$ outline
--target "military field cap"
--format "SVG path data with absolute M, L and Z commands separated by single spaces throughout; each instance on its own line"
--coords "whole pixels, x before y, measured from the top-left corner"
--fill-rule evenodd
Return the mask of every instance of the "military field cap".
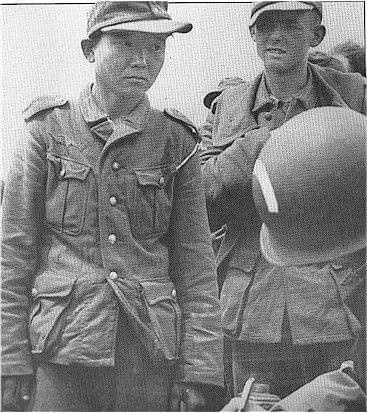
M 100 31 L 104 32 L 111 31 L 136 31 L 160 34 L 171 34 L 175 32 L 186 33 L 192 30 L 192 24 L 187 22 L 181 22 L 173 21 L 167 11 L 168 7 L 168 2 L 133 2 L 99 1 L 93 6 L 88 16 L 87 29 L 87 33 L 89 37 L 94 33 Z
M 274 11 L 278 10 L 282 11 L 303 10 L 316 10 L 322 18 L 322 2 L 304 1 L 305 2 L 282 1 L 275 2 L 273 1 L 257 1 L 259 2 L 254 2 L 251 11 L 249 26 L 251 27 L 256 21 L 259 16 L 264 12 L 269 11 Z

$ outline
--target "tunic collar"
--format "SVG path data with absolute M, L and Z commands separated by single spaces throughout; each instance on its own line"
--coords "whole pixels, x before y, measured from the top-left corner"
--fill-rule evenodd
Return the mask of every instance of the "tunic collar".
M 257 91 L 254 105 L 252 109 L 252 113 L 259 111 L 267 105 L 272 104 L 276 109 L 280 101 L 270 93 L 267 87 L 266 82 L 266 76 L 264 71 L 261 77 L 259 87 Z M 297 101 L 304 106 L 305 110 L 311 108 L 315 106 L 315 96 L 313 88 L 314 80 L 314 76 L 312 72 L 308 66 L 308 79 L 306 84 L 304 88 L 296 95 L 291 98 Z
M 106 142 L 114 132 L 121 128 L 124 129 L 125 126 L 138 130 L 143 129 L 145 125 L 150 106 L 148 97 L 145 94 L 128 116 L 119 118 L 113 122 L 98 106 L 95 98 L 92 93 L 93 84 L 92 83 L 85 86 L 80 95 L 79 101 L 82 114 L 91 131 Z

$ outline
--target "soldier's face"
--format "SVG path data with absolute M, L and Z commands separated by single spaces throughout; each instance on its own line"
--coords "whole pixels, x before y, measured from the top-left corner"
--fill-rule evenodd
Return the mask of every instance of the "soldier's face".
M 144 93 L 150 88 L 156 79 L 162 67 L 165 57 L 165 46 L 167 36 L 140 32 L 117 32 L 111 32 L 103 33 L 97 44 L 93 48 L 96 80 L 109 89 L 117 93 L 127 94 L 131 95 Z
M 284 72 L 304 63 L 307 59 L 309 49 L 319 41 L 315 37 L 315 16 L 313 13 L 301 11 L 268 11 L 259 16 L 256 22 L 252 36 L 256 43 L 258 56 L 263 60 L 266 69 L 275 70 Z

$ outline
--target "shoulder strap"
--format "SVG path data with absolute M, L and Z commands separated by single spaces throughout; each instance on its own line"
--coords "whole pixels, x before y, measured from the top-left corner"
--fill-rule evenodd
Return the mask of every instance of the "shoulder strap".
M 28 120 L 36 114 L 48 109 L 65 105 L 69 100 L 59 96 L 55 96 L 49 95 L 47 96 L 40 96 L 35 99 L 24 109 L 22 113 L 25 120 Z
M 177 122 L 186 128 L 191 133 L 194 138 L 196 142 L 200 142 L 201 138 L 199 133 L 195 125 L 187 117 L 177 110 L 172 108 L 170 109 L 164 109 L 164 114 L 171 119 Z
M 218 97 L 223 91 L 229 87 L 234 86 L 236 86 L 243 83 L 247 82 L 241 78 L 237 77 L 228 77 L 223 79 L 219 82 L 219 83 L 216 89 L 211 91 L 205 96 L 203 100 L 204 106 L 208 107 L 207 108 L 212 110 L 212 113 L 215 113 L 215 102 Z

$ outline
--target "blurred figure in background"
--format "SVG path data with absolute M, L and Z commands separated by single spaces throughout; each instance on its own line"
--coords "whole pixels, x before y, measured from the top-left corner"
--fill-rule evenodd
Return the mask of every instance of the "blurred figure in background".
M 348 70 L 347 69 L 339 59 L 328 54 L 324 52 L 318 51 L 313 51 L 309 53 L 308 57 L 308 61 L 319 66 L 332 68 L 338 70 L 342 72 L 347 72 Z
M 331 55 L 343 62 L 344 66 L 346 67 L 348 72 L 355 73 L 359 73 L 365 77 L 366 75 L 365 47 L 359 45 L 351 41 L 347 41 L 334 47 L 330 52 Z

